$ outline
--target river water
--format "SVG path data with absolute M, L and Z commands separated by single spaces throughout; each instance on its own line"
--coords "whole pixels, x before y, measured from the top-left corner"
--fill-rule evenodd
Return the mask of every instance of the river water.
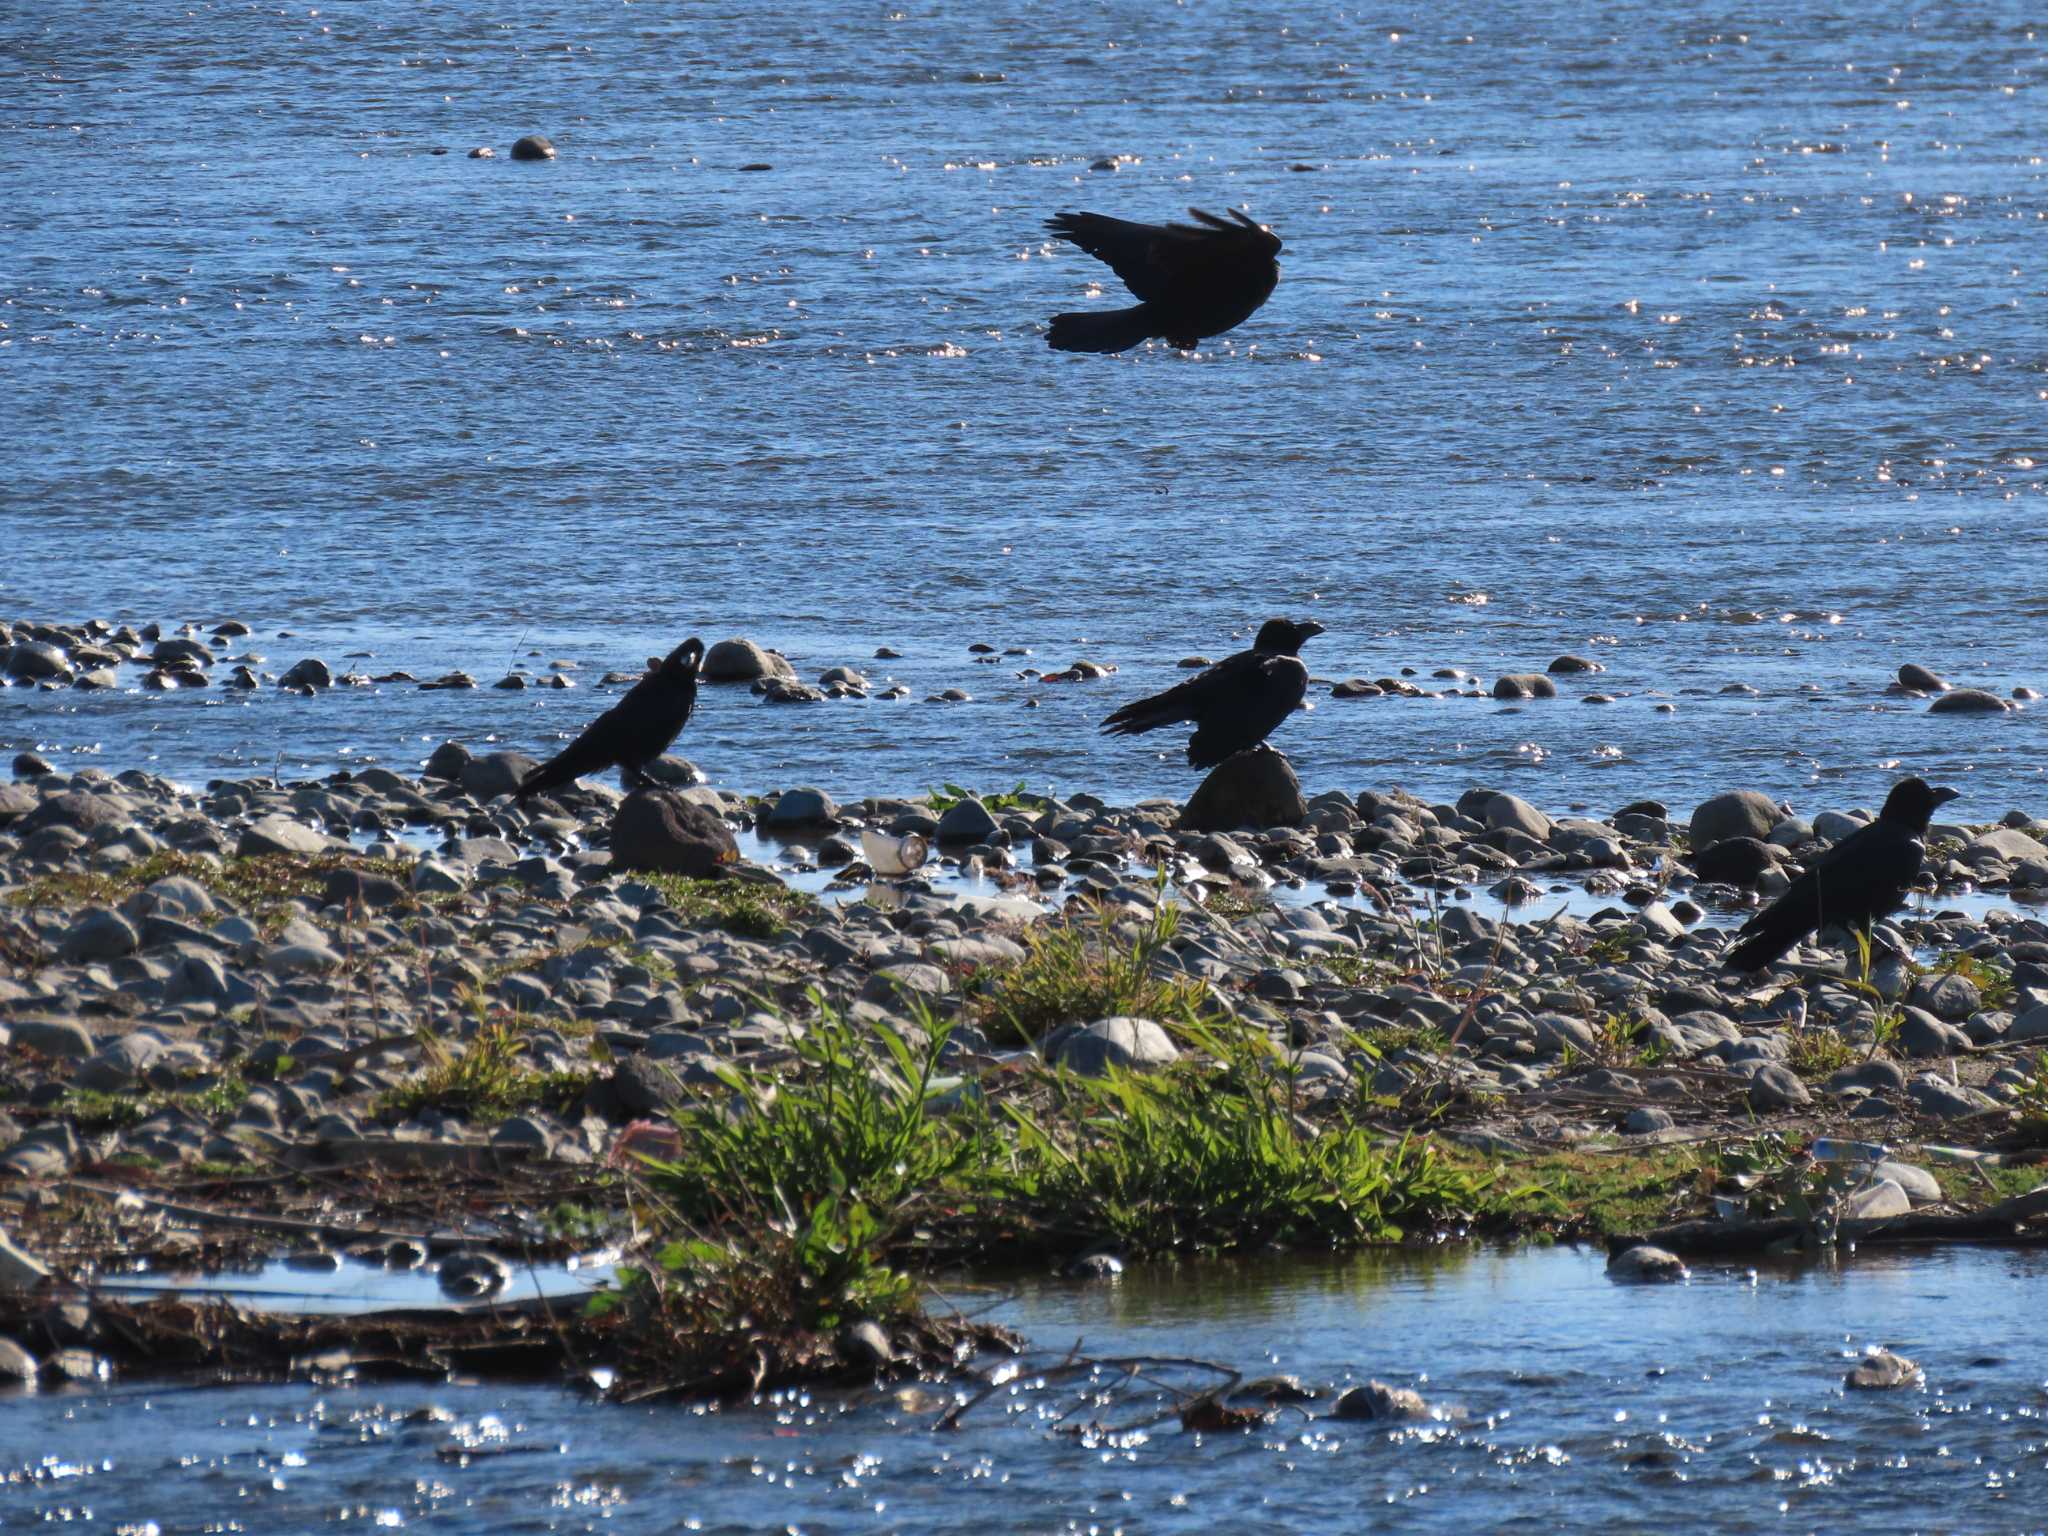
M 91 1518 L 98 1529 L 161 1533 L 381 1528 L 487 1533 L 548 1531 L 1065 1532 L 1643 1530 L 1679 1523 L 1716 1531 L 2039 1531 L 2048 1466 L 2048 1382 L 2021 1319 L 2048 1279 L 2048 1258 L 1983 1250 L 1785 1270 L 1704 1269 L 1678 1287 L 1621 1286 L 1587 1252 L 1525 1248 L 1133 1272 L 1105 1288 L 1029 1287 L 997 1310 L 1059 1355 L 1077 1340 L 1088 1355 L 1203 1356 L 1256 1376 L 1289 1371 L 1325 1395 L 1259 1429 L 1196 1435 L 1167 1422 L 1141 1434 L 1073 1438 L 1054 1427 L 1075 1397 L 1028 1371 L 943 1434 L 931 1427 L 950 1397 L 799 1394 L 730 1409 L 598 1406 L 550 1386 L 400 1385 L 204 1390 L 141 1384 L 0 1402 L 0 1530 Z M 1418 1388 L 1441 1416 L 1398 1427 L 1328 1420 L 1328 1388 L 1371 1377 Z M 1846 1392 L 1841 1378 L 1865 1349 L 1885 1344 L 1919 1362 L 1925 1384 L 1890 1392 Z M 1082 1413 L 1112 1424 L 1144 1416 L 1131 1400 Z
M 1880 691 L 1903 660 L 1997 690 L 2048 685 L 2048 326 L 2043 326 L 2044 42 L 2027 7 L 1841 9 L 1794 1 L 1756 19 L 1703 21 L 1662 6 L 1505 3 L 1357 13 L 1294 3 L 1136 7 L 908 0 L 900 7 L 570 4 L 499 20 L 386 4 L 141 6 L 112 27 L 93 7 L 23 7 L 0 18 L 9 193 L 0 220 L 0 409 L 12 427 L 0 508 L 0 611 L 49 619 L 246 620 L 274 671 L 308 654 L 369 672 L 581 663 L 578 691 L 266 695 L 0 692 L 0 744 L 184 776 L 418 760 L 444 736 L 546 749 L 595 712 L 591 681 L 695 632 L 778 645 L 808 674 L 893 646 L 910 700 L 778 708 L 720 689 L 678 746 L 723 785 L 901 793 L 942 780 L 1131 796 L 1193 787 L 1173 741 L 1100 740 L 1093 722 L 1279 611 L 1319 617 L 1318 675 L 1537 670 L 1565 651 L 1606 664 L 1554 702 L 1324 700 L 1279 733 L 1311 788 L 1507 786 L 1553 808 L 1755 785 L 1799 804 L 1871 803 L 1907 767 L 1962 784 L 1967 815 L 2039 801 L 2048 713 L 1943 718 Z M 1041 326 L 1056 309 L 1116 303 L 1114 278 L 1040 230 L 1063 207 L 1163 219 L 1185 205 L 1245 207 L 1285 237 L 1282 286 L 1258 316 L 1193 357 L 1158 348 L 1111 360 L 1050 353 Z M 1040 685 L 1014 674 L 1085 656 L 1121 669 L 1088 685 Z M 551 134 L 557 162 L 510 162 L 514 136 Z M 970 641 L 1033 654 L 975 666 Z

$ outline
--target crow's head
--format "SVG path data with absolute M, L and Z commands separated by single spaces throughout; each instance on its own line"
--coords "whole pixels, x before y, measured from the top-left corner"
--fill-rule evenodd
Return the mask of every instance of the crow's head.
M 1925 832 L 1936 808 L 1959 797 L 1960 791 L 1946 787 L 1933 787 L 1916 775 L 1897 782 L 1890 791 L 1881 813 L 1883 819 L 1909 827 L 1920 834 Z
M 1296 655 L 1301 645 L 1315 636 L 1324 633 L 1324 627 L 1311 619 L 1297 622 L 1282 618 L 1273 618 L 1262 624 L 1252 648 L 1258 653 Z

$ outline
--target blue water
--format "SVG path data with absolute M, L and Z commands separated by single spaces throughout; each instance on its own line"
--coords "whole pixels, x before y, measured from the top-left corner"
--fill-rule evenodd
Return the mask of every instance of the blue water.
M 1716 1531 L 2039 1531 L 2044 1460 L 2042 1363 L 2016 1320 L 2048 1274 L 2039 1255 L 1973 1250 L 1908 1261 L 1863 1259 L 1838 1269 L 1703 1269 L 1683 1287 L 1616 1286 L 1593 1255 L 1566 1250 L 1395 1255 L 1129 1273 L 1113 1287 L 1031 1286 L 1000 1309 L 1047 1346 L 1005 1389 L 965 1413 L 956 1432 L 932 1432 L 952 1395 L 918 1388 L 901 1397 L 815 1391 L 727 1409 L 590 1404 L 560 1387 L 417 1383 L 195 1391 L 155 1382 L 0 1401 L 0 1530 L 89 1518 L 109 1530 L 303 1532 L 335 1524 L 477 1533 L 544 1531 L 1063 1532 L 1646 1530 L 1678 1523 Z M 1059 1424 L 1149 1419 L 1162 1400 L 1138 1388 L 1078 1401 L 1075 1386 L 1039 1374 L 1077 1342 L 1085 1355 L 1201 1356 L 1255 1375 L 1293 1372 L 1322 1397 L 1257 1429 L 1193 1435 L 1169 1421 L 1134 1434 L 1069 1438 Z M 1419 1389 L 1440 1416 L 1392 1427 L 1328 1420 L 1333 1389 L 1372 1377 Z M 1925 1382 L 1893 1392 L 1845 1392 L 1841 1379 L 1866 1349 L 1885 1344 L 1917 1361 Z M 1151 1378 L 1209 1385 L 1216 1377 L 1162 1366 Z
M 807 674 L 893 646 L 910 701 L 772 709 L 735 690 L 713 695 L 680 748 L 732 788 L 814 781 L 841 793 L 921 789 L 936 778 L 1134 795 L 1192 787 L 1173 742 L 1098 741 L 1092 722 L 1277 610 L 1319 617 L 1318 675 L 1531 670 L 1574 650 L 1611 669 L 1518 712 L 1484 701 L 1324 703 L 1280 733 L 1311 788 L 1507 784 L 1554 806 L 1751 785 L 1812 802 L 1869 801 L 1905 766 L 1961 782 L 1984 817 L 2039 796 L 2045 716 L 1945 719 L 1879 692 L 1902 660 L 1998 690 L 2048 685 L 2048 329 L 2042 318 L 2044 40 L 2021 5 L 1915 10 L 1787 5 L 1768 18 L 1702 22 L 1653 6 L 1472 5 L 1401 16 L 1282 3 L 1117 9 L 1064 1 L 868 9 L 564 4 L 491 22 L 390 5 L 141 7 L 114 26 L 90 7 L 24 9 L 0 19 L 9 194 L 0 222 L 0 406 L 10 423 L 0 609 L 45 619 L 247 620 L 275 671 L 306 654 L 495 680 L 514 660 L 627 668 L 686 633 L 744 633 L 786 650 Z M 591 716 L 592 693 L 427 695 L 399 686 L 320 699 L 0 693 L 0 743 L 183 774 L 420 759 L 443 736 L 545 747 Z M 1115 303 L 1108 271 L 1040 232 L 1062 207 L 1162 219 L 1186 204 L 1246 207 L 1286 239 L 1281 288 L 1251 322 L 1190 357 L 1159 347 L 1116 360 L 1051 354 L 1041 331 L 1055 309 Z M 1085 655 L 1121 667 L 1102 683 L 1039 686 L 1012 673 Z M 1031 647 L 1029 662 L 973 666 L 969 641 Z M 513 137 L 551 134 L 556 163 L 512 163 Z

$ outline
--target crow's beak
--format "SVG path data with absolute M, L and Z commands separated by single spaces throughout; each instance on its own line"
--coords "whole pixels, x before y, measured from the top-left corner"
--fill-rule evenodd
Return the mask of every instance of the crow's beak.
M 1324 626 L 1314 620 L 1306 620 L 1299 623 L 1296 627 L 1303 640 L 1315 637 L 1326 632 Z
M 1938 787 L 1933 790 L 1933 798 L 1936 805 L 1940 805 L 1960 798 L 1962 791 L 1948 787 Z

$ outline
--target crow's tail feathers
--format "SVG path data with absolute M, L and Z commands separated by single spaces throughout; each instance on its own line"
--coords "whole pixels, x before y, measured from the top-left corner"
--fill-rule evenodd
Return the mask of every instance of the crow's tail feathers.
M 1122 352 L 1141 343 L 1154 332 L 1147 306 L 1141 305 L 1119 310 L 1096 312 L 1070 312 L 1054 315 L 1047 337 L 1049 346 L 1055 350 L 1109 354 Z

